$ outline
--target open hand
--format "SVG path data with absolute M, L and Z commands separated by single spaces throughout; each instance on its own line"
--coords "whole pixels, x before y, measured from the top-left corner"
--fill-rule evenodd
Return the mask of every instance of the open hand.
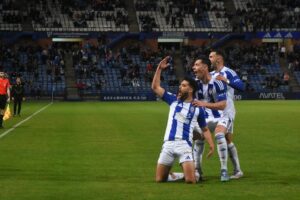
M 227 78 L 222 75 L 219 74 L 216 78 L 217 80 L 227 82 Z
M 191 103 L 195 106 L 200 107 L 205 107 L 206 103 L 205 105 L 206 102 L 197 100 L 195 100 Z
M 209 158 L 213 155 L 214 151 L 214 148 L 212 147 L 210 147 L 209 152 L 208 152 L 206 157 Z
M 162 59 L 158 65 L 158 67 L 162 69 L 166 69 L 169 65 L 168 61 L 170 57 L 171 56 L 169 56 L 165 57 L 163 60 Z

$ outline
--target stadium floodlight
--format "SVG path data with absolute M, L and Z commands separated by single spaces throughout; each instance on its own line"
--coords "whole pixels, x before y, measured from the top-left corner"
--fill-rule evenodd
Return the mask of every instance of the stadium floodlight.
M 179 43 L 183 42 L 183 39 L 181 38 L 158 38 L 158 42 L 161 43 Z
M 52 38 L 52 42 L 81 42 L 84 40 L 81 38 Z

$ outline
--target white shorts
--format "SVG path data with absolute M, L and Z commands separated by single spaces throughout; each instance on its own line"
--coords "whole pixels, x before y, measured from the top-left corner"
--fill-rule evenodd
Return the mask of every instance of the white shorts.
M 216 118 L 210 118 L 206 119 L 207 126 L 211 133 L 213 133 L 217 125 L 218 121 Z M 199 133 L 202 134 L 202 129 L 200 128 L 198 123 L 196 123 L 194 128 L 194 132 L 195 131 Z
M 168 166 L 172 166 L 176 158 L 179 158 L 179 162 L 180 164 L 185 162 L 192 161 L 193 161 L 192 148 L 188 143 L 187 141 L 183 140 L 178 140 L 176 141 L 168 141 L 164 142 L 158 161 L 158 164 L 162 164 Z
M 233 134 L 233 131 L 234 119 L 224 116 L 225 117 L 220 118 L 217 125 L 220 125 L 226 128 L 227 130 L 227 132 L 225 133 Z
M 226 128 L 227 130 L 227 132 L 225 133 L 233 134 L 233 124 L 234 120 L 228 117 L 224 117 L 220 118 L 210 118 L 206 119 L 207 125 L 211 133 L 214 133 L 217 125 L 220 125 Z M 195 131 L 201 133 L 202 133 L 202 131 L 198 124 L 196 124 L 194 130 Z

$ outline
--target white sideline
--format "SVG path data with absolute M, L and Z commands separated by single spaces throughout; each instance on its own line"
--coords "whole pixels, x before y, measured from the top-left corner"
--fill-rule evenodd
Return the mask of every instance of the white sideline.
M 30 119 L 34 116 L 41 112 L 51 105 L 53 102 L 52 102 L 48 104 L 37 111 L 25 119 L 21 121 L 15 125 L 11 128 L 6 131 L 0 135 L 0 139 L 7 135 L 9 133 L 22 124 Z

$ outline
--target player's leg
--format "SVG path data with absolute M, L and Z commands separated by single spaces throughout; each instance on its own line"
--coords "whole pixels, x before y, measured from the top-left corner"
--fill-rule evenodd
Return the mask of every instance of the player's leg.
M 167 182 L 172 182 L 179 181 L 184 179 L 184 173 L 180 172 L 169 172 L 168 179 L 167 177 Z
M 157 164 L 156 173 L 156 182 L 166 182 L 168 179 L 169 172 L 171 168 L 171 166 L 169 166 L 161 164 Z
M 3 118 L 5 111 L 4 109 L 0 108 L 0 128 L 3 128 Z
M 203 176 L 202 164 L 202 160 L 204 149 L 205 144 L 204 139 L 200 132 L 202 132 L 199 126 L 196 128 L 193 134 L 194 143 L 193 150 L 193 155 L 195 167 L 195 171 L 197 178 L 197 179 L 201 180 Z
M 187 161 L 185 162 L 181 163 L 184 174 L 185 182 L 188 183 L 196 183 L 195 170 L 195 169 L 193 161 Z
M 233 175 L 229 177 L 232 179 L 238 179 L 242 177 L 243 175 L 243 173 L 241 169 L 239 160 L 238 153 L 237 149 L 232 139 L 233 135 L 233 122 L 231 128 L 228 129 L 228 133 L 226 134 L 226 138 L 228 146 L 228 151 L 230 159 L 233 165 L 234 170 L 233 171 Z
M 165 142 L 163 145 L 162 150 L 159 157 L 156 169 L 156 182 L 164 182 L 168 180 L 168 177 L 171 167 L 172 166 L 175 159 L 174 151 L 173 149 L 174 145 L 174 141 L 168 141 L 170 142 Z
M 22 99 L 19 99 L 18 102 L 18 115 L 20 115 L 22 103 Z
M 179 158 L 179 163 L 181 164 L 183 171 L 186 184 L 187 183 L 196 183 L 195 170 L 194 162 L 192 152 L 192 146 L 186 141 L 181 141 L 183 142 L 178 142 L 178 144 L 175 149 L 175 153 L 177 154 Z
M 221 167 L 221 181 L 227 181 L 229 180 L 228 173 L 227 165 L 228 155 L 227 143 L 225 138 L 225 134 L 227 131 L 226 125 L 227 125 L 226 121 L 224 120 L 220 120 L 215 130 L 215 138 L 217 145 L 217 149 L 220 161 Z
M 5 111 L 6 101 L 6 97 L 4 95 L 0 95 L 0 128 L 3 128 L 3 118 Z
M 13 111 L 14 115 L 13 113 L 14 117 L 17 113 L 17 99 L 15 97 L 14 102 L 14 106 Z

